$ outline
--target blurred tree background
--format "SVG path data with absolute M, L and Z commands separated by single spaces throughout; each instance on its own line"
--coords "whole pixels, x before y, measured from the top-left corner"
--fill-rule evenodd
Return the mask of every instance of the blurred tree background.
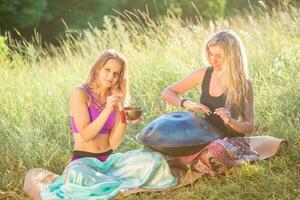
M 145 12 L 150 16 L 158 19 L 164 16 L 170 11 L 183 19 L 194 19 L 194 16 L 201 16 L 201 19 L 205 21 L 218 19 L 227 17 L 237 13 L 244 14 L 250 10 L 259 7 L 271 11 L 275 6 L 284 8 L 291 5 L 299 8 L 300 0 L 192 0 L 194 1 L 186 0 L 0 0 L 0 34 L 4 35 L 9 31 L 11 37 L 18 39 L 22 38 L 29 39 L 37 32 L 42 36 L 43 41 L 57 43 L 57 39 L 64 36 L 66 27 L 78 30 L 86 28 L 90 26 L 102 28 L 103 20 L 104 15 L 118 15 L 118 12 L 130 11 L 131 12 L 138 12 L 138 10 Z

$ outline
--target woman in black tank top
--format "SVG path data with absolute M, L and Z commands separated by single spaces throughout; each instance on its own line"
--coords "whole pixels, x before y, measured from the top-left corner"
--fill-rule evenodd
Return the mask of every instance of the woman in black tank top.
M 204 49 L 206 60 L 211 66 L 201 68 L 194 71 L 181 80 L 167 87 L 162 93 L 162 98 L 167 102 L 173 105 L 197 112 L 204 112 L 206 120 L 222 131 L 224 137 L 237 137 L 244 136 L 252 132 L 254 125 L 253 89 L 248 74 L 245 52 L 243 45 L 237 35 L 231 31 L 224 30 L 213 34 L 207 42 Z M 191 89 L 197 85 L 201 85 L 202 92 L 200 98 L 200 103 L 190 101 L 179 96 L 186 91 Z
M 231 137 L 244 136 L 244 134 L 238 132 L 226 125 L 220 116 L 215 113 L 214 113 L 217 108 L 220 108 L 225 107 L 225 102 L 226 98 L 225 93 L 222 93 L 222 94 L 218 96 L 214 96 L 210 95 L 209 90 L 210 83 L 212 72 L 213 74 L 214 68 L 212 67 L 208 67 L 205 73 L 201 87 L 202 91 L 200 99 L 200 103 L 207 106 L 212 113 L 208 114 L 205 114 L 205 119 L 216 127 L 227 137 Z

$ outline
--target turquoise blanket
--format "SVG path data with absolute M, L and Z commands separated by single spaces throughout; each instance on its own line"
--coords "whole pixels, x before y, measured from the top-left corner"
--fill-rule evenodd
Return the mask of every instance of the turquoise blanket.
M 88 200 L 110 199 L 116 196 L 120 192 L 135 188 L 156 189 L 161 189 L 177 185 L 177 179 L 172 175 L 169 167 L 163 155 L 159 153 L 143 149 L 131 151 L 124 153 L 117 153 L 110 155 L 104 163 L 94 158 L 82 158 L 71 162 L 65 169 L 63 174 L 56 179 L 53 183 L 48 186 L 40 193 L 43 200 L 66 199 L 83 200 L 90 199 Z

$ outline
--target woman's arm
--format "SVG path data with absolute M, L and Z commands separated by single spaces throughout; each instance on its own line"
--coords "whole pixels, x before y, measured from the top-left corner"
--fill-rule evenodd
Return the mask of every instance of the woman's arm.
M 228 125 L 232 128 L 238 131 L 238 132 L 245 133 L 246 135 L 250 134 L 253 130 L 255 125 L 255 116 L 254 99 L 254 95 L 252 83 L 249 79 L 248 84 L 248 92 L 247 97 L 248 105 L 247 103 L 246 108 L 245 115 L 246 119 L 242 121 L 239 121 L 234 119 L 230 120 L 229 124 Z
M 206 70 L 206 68 L 203 68 L 196 70 L 187 75 L 186 77 L 170 85 L 162 91 L 161 96 L 161 98 L 170 104 L 175 106 L 178 107 L 179 107 L 181 102 L 181 98 L 180 95 L 186 91 L 191 89 L 197 85 L 202 83 L 203 78 Z
M 224 120 L 224 123 L 231 127 L 233 129 L 241 133 L 248 135 L 253 131 L 255 123 L 255 117 L 254 100 L 253 89 L 251 81 L 249 79 L 248 84 L 248 90 L 247 99 L 248 103 L 246 106 L 245 117 L 247 118 L 242 121 L 237 120 L 231 117 L 230 112 L 225 108 L 219 108 L 215 110 L 218 115 Z
M 231 118 L 230 122 L 228 124 L 231 128 L 241 133 L 245 133 L 243 134 L 248 135 L 253 131 L 254 125 L 251 121 L 247 120 L 239 121 L 235 119 Z
M 114 150 L 116 149 L 121 142 L 125 134 L 126 128 L 126 123 L 122 123 L 121 121 L 120 114 L 121 111 L 124 111 L 123 105 L 120 103 L 118 106 L 117 110 L 116 108 L 116 119 L 115 124 L 113 128 L 109 137 L 109 146 Z
M 178 81 L 169 86 L 165 89 L 163 90 L 161 94 L 161 98 L 170 104 L 179 107 L 181 103 L 182 99 L 181 100 L 180 94 L 184 93 L 186 91 L 191 89 L 197 85 L 201 85 L 207 68 L 201 68 L 199 69 L 194 71 L 181 80 Z M 204 105 L 199 103 L 195 103 L 188 100 L 183 103 L 184 108 L 193 110 L 196 112 L 204 112 L 209 115 L 211 112 L 208 107 Z
M 96 119 L 92 122 L 90 122 L 90 118 L 88 108 L 87 96 L 84 88 L 80 87 L 76 87 L 78 88 L 75 88 L 71 95 L 69 104 L 70 106 L 71 115 L 73 116 L 76 127 L 82 139 L 87 142 L 91 140 L 96 137 L 99 131 L 101 130 L 110 114 L 113 110 L 113 107 L 109 105 L 104 108 L 104 109 Z

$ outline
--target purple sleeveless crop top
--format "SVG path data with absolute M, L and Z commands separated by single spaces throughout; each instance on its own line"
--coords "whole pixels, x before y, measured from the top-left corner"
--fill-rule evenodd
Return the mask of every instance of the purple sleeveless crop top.
M 84 85 L 83 86 L 87 91 L 92 101 L 91 100 L 91 104 L 88 108 L 90 119 L 91 122 L 95 120 L 97 118 L 104 108 L 105 104 L 100 104 L 95 98 L 92 92 L 88 86 Z M 99 134 L 109 134 L 114 125 L 115 121 L 115 113 L 113 110 L 110 114 L 101 130 L 100 129 Z M 71 125 L 72 131 L 73 133 L 77 133 L 79 132 L 77 128 L 73 117 L 71 117 Z

